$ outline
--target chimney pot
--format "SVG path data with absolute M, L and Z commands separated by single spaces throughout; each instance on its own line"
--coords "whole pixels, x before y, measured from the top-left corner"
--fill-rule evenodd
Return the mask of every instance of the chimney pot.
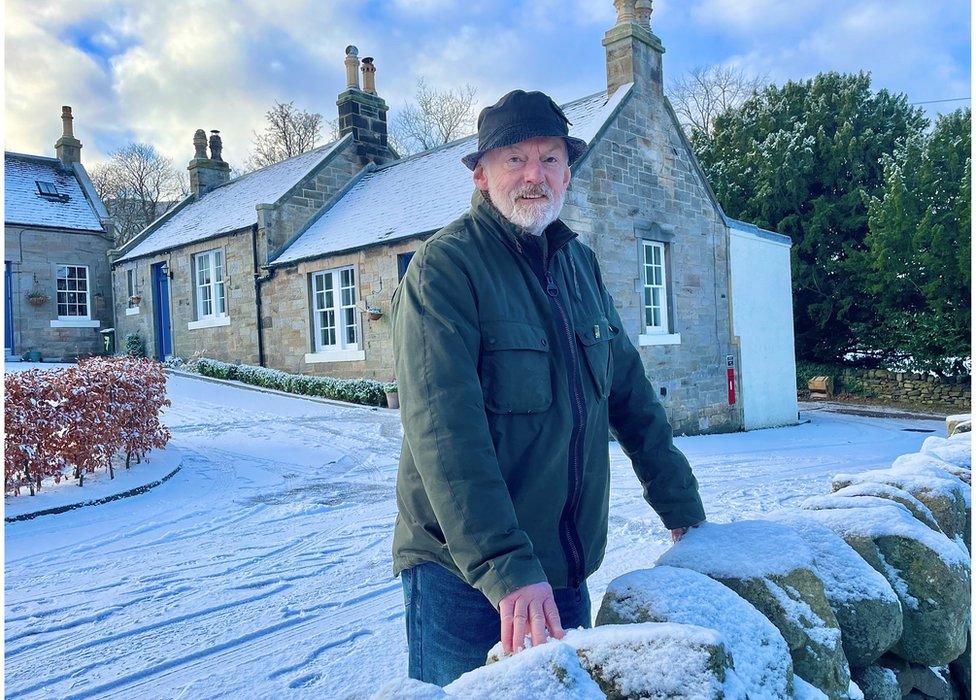
M 223 162 L 222 155 L 222 141 L 219 130 L 211 130 L 211 135 L 209 139 L 209 143 L 211 154 L 211 160 Z
M 348 45 L 345 50 L 346 56 L 344 62 L 346 69 L 347 89 L 355 88 L 359 90 L 359 77 L 357 68 L 359 67 L 358 48 L 353 45 Z
M 650 30 L 651 26 L 650 22 L 653 9 L 652 4 L 652 0 L 636 0 L 635 6 L 636 22 L 646 29 Z
M 72 110 L 70 106 L 62 106 L 62 114 L 63 132 L 62 136 L 70 138 L 73 137 L 73 128 L 72 121 L 73 123 Z
M 635 0 L 613 0 L 617 11 L 617 24 L 623 24 L 635 21 Z
M 363 73 L 363 90 L 368 93 L 373 95 L 377 94 L 375 84 L 375 75 L 376 69 L 372 57 L 364 57 L 362 60 L 362 65 L 361 70 Z
M 206 132 L 202 129 L 197 129 L 194 134 L 193 141 L 195 151 L 194 155 L 194 159 L 207 159 L 207 154 L 206 150 L 207 146 L 207 141 Z
M 80 152 L 82 145 L 80 141 L 74 137 L 73 130 L 73 120 L 72 111 L 70 106 L 63 106 L 61 115 L 63 131 L 61 136 L 57 141 L 55 145 L 55 149 L 57 157 L 63 164 L 68 165 L 72 163 L 80 163 Z

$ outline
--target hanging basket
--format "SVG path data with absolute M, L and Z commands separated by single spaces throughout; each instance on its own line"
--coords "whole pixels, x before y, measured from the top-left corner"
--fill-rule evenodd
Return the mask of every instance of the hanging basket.
M 31 292 L 26 295 L 28 303 L 37 307 L 42 306 L 50 300 L 49 296 L 41 292 Z
M 383 314 L 380 308 L 375 306 L 371 306 L 366 308 L 368 320 L 377 320 L 381 318 Z

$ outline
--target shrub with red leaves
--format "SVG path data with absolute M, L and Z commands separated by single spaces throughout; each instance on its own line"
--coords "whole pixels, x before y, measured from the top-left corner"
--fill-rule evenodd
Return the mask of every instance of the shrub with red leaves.
M 71 474 L 82 486 L 85 474 L 104 467 L 114 479 L 114 457 L 124 458 L 127 470 L 134 456 L 139 463 L 148 451 L 166 446 L 171 434 L 159 421 L 160 408 L 171 405 L 165 394 L 165 375 L 161 364 L 149 358 L 119 357 L 95 357 L 79 361 L 77 367 L 49 371 L 33 370 L 5 375 L 5 492 L 17 494 L 26 486 L 33 496 L 44 478 L 53 477 L 57 482 Z

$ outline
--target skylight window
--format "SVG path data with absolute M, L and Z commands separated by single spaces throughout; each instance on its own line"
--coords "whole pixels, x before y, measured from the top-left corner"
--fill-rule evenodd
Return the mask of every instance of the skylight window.
M 36 181 L 38 192 L 42 195 L 56 197 L 61 196 L 54 183 L 46 181 Z

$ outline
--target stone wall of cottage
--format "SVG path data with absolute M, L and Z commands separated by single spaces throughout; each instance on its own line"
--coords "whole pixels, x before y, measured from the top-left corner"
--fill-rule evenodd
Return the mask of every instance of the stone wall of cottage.
M 60 231 L 13 226 L 6 226 L 4 259 L 11 262 L 11 293 L 13 324 L 13 354 L 20 356 L 31 351 L 41 352 L 42 359 L 72 361 L 78 357 L 103 353 L 103 330 L 113 326 L 111 274 L 108 253 L 113 243 L 107 234 Z M 91 318 L 99 323 L 98 327 L 51 327 L 58 317 L 56 288 L 57 266 L 64 263 L 88 266 L 90 297 L 89 302 Z M 46 303 L 36 307 L 28 302 L 27 294 L 36 289 L 49 297 Z
M 397 254 L 416 250 L 420 243 L 418 238 L 339 255 L 325 259 L 309 261 L 277 270 L 273 279 L 262 290 L 263 316 L 266 337 L 274 337 L 274 342 L 266 345 L 266 365 L 289 372 L 345 378 L 369 378 L 387 382 L 394 378 L 390 310 L 393 293 L 398 283 Z M 361 309 L 358 319 L 365 360 L 332 362 L 308 362 L 305 355 L 313 351 L 311 308 L 310 277 L 313 272 L 349 266 L 355 266 L 357 278 L 357 304 Z M 378 306 L 383 315 L 377 320 L 369 320 L 364 310 L 366 306 Z
M 125 335 L 136 332 L 145 340 L 147 355 L 155 357 L 157 344 L 154 322 L 156 300 L 152 287 L 152 265 L 166 261 L 172 274 L 169 284 L 170 316 L 173 343 L 172 354 L 181 357 L 203 356 L 230 362 L 258 364 L 257 331 L 251 229 L 186 246 L 179 249 L 118 264 L 114 269 L 112 277 L 116 297 L 117 346 L 123 350 Z M 225 290 L 228 325 L 191 329 L 190 324 L 197 320 L 192 269 L 193 254 L 221 248 L 225 264 Z M 141 298 L 137 312 L 127 311 L 127 271 L 131 268 L 136 270 L 136 292 Z
M 362 168 L 351 139 L 340 153 L 335 154 L 326 164 L 301 181 L 275 204 L 257 204 L 258 226 L 262 234 L 259 239 L 259 256 L 266 261 L 274 258 L 294 237 L 355 175 Z
M 616 304 L 624 329 L 641 354 L 650 380 L 666 410 L 677 435 L 735 431 L 742 428 L 741 407 L 727 403 L 726 355 L 739 356 L 731 334 L 728 268 L 729 234 L 664 103 L 661 91 L 659 57 L 641 43 L 633 54 L 645 79 L 634 84 L 632 95 L 575 172 L 561 218 L 596 252 L 605 282 Z M 665 242 L 670 332 L 680 334 L 680 344 L 641 345 L 639 337 L 643 332 L 642 239 Z

